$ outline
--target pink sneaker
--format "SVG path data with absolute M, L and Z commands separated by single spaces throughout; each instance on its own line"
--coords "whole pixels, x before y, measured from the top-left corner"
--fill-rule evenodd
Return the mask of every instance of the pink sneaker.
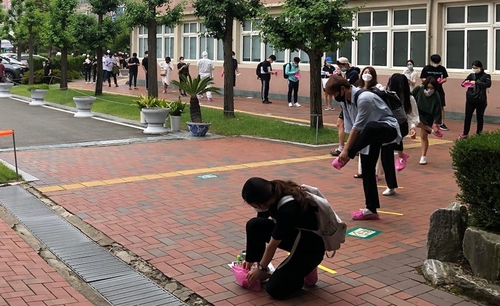
M 317 268 L 316 266 L 304 279 L 304 286 L 308 287 L 315 286 L 318 280 L 318 277 Z
M 436 137 L 441 138 L 443 137 L 443 132 L 441 130 L 439 125 L 436 125 L 437 129 L 432 131 L 432 135 L 433 133 Z
M 376 220 L 380 219 L 379 215 L 377 214 L 370 213 L 366 214 L 363 212 L 366 210 L 359 210 L 355 212 L 354 212 L 351 214 L 352 220 Z
M 396 171 L 400 172 L 401 171 L 404 169 L 405 169 L 407 160 L 409 157 L 409 155 L 403 153 L 403 157 L 401 158 L 397 157 L 395 163 L 395 167 Z
M 332 166 L 338 170 L 339 170 L 347 164 L 347 162 L 343 163 L 342 163 L 337 159 L 339 158 L 335 158 L 332 163 Z
M 468 137 L 468 135 L 462 134 L 460 134 L 457 139 L 459 140 L 463 139 L 467 139 Z

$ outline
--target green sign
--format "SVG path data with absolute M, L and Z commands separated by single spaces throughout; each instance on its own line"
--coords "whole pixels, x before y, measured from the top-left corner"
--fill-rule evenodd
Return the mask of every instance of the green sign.
M 369 239 L 381 233 L 382 233 L 382 231 L 366 228 L 360 227 L 356 227 L 347 231 L 347 235 L 350 236 L 363 239 Z
M 204 175 L 200 175 L 196 176 L 196 178 L 203 179 L 210 179 L 219 177 L 218 175 L 212 174 L 206 174 Z

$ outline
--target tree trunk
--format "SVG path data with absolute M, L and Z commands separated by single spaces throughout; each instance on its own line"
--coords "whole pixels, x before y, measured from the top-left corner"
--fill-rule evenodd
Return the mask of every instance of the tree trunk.
M 151 18 L 148 22 L 148 69 L 147 67 L 148 75 L 148 95 L 151 96 L 158 97 L 158 91 L 157 68 L 157 41 L 156 37 L 157 29 L 157 22 L 155 18 Z M 152 16 L 155 16 L 156 8 L 157 7 L 153 6 L 148 9 L 152 10 Z
M 190 117 L 192 121 L 193 122 L 197 123 L 201 123 L 202 121 L 200 104 L 199 103 L 198 97 L 196 95 L 190 97 Z
M 226 30 L 224 34 L 223 42 L 224 60 L 223 68 L 224 72 L 224 117 L 234 117 L 234 89 L 233 85 L 234 83 L 235 73 L 233 65 L 232 52 L 232 46 L 233 24 L 234 17 L 231 15 L 230 10 L 226 10 L 225 23 Z
M 310 61 L 310 100 L 311 98 L 310 107 L 310 112 L 311 116 L 310 121 L 310 126 L 315 129 L 317 126 L 320 130 L 323 128 L 322 105 L 322 94 L 321 71 L 322 66 L 321 61 L 322 54 L 310 52 L 306 54 L 308 54 Z
M 34 67 L 33 56 L 34 42 L 34 38 L 33 27 L 29 25 L 28 33 L 29 31 L 29 42 L 28 40 L 29 46 L 29 56 L 28 60 L 29 72 L 28 84 L 30 85 L 34 84 L 34 71 L 35 71 Z
M 97 72 L 95 91 L 94 96 L 98 96 L 102 95 L 103 91 L 103 67 L 102 63 L 103 53 L 103 48 L 101 44 L 100 43 L 96 51 L 97 59 Z M 100 34 L 105 29 L 102 29 L 103 17 L 103 16 L 104 15 L 100 14 L 98 16 L 98 30 Z
M 67 87 L 68 81 L 67 83 L 68 57 L 67 59 L 68 53 L 68 47 L 64 47 L 62 48 L 61 49 L 61 74 L 60 85 L 60 89 L 65 89 L 65 90 L 69 89 Z

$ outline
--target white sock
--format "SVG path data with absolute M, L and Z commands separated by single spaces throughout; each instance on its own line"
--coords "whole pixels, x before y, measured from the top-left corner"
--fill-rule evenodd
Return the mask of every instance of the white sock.
M 342 151 L 344 146 L 340 146 L 339 144 L 338 150 L 341 151 Z

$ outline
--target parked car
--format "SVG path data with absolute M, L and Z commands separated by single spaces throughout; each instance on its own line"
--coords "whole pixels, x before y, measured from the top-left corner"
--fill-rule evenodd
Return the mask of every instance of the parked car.
M 0 57 L 6 57 L 10 59 L 13 59 L 19 62 L 22 66 L 26 67 L 26 70 L 29 70 L 29 63 L 28 65 L 29 54 L 24 53 L 20 55 L 22 56 L 20 58 L 18 61 L 18 57 L 16 53 L 2 53 L 1 55 L 0 53 Z M 35 54 L 33 54 L 33 58 L 40 58 L 44 60 L 47 60 L 47 58 L 43 56 Z
M 18 83 L 21 79 L 26 68 L 22 66 L 22 65 L 11 62 L 9 58 L 6 58 L 2 57 L 2 64 L 4 65 L 5 69 L 5 81 L 8 82 L 14 82 Z

